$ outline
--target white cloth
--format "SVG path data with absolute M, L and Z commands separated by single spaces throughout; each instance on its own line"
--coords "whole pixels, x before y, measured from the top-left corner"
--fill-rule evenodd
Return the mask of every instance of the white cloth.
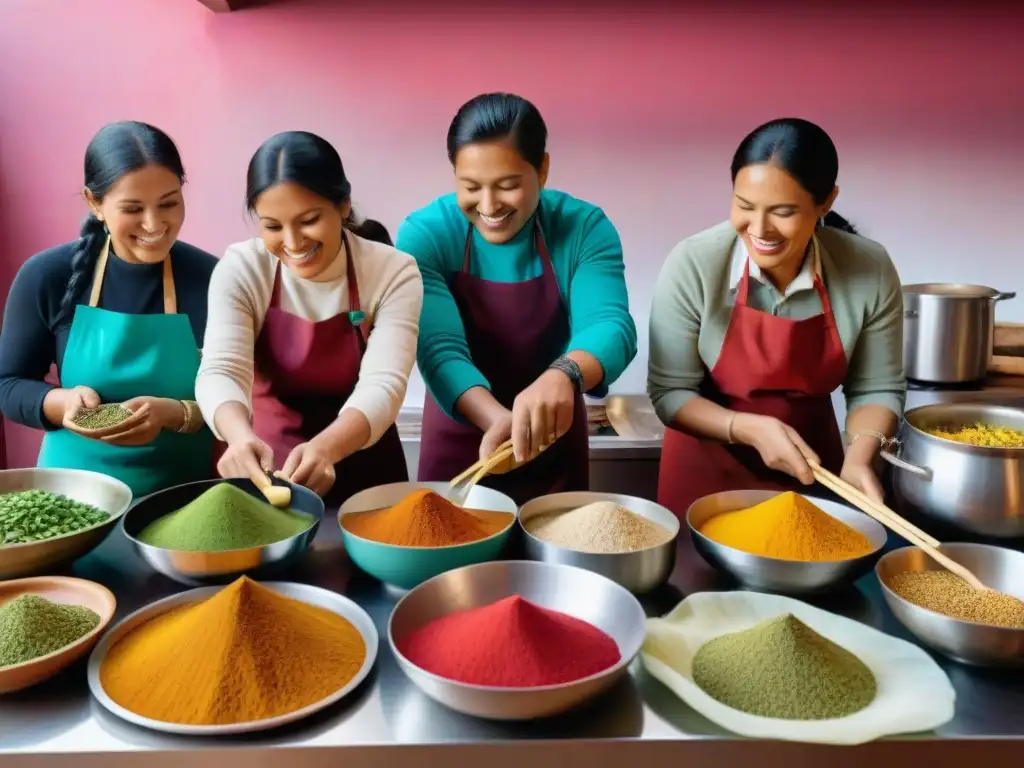
M 365 447 L 374 444 L 395 421 L 405 396 L 409 375 L 415 362 L 423 288 L 420 274 L 414 258 L 394 248 L 347 233 L 362 307 L 371 331 L 361 365 L 357 385 L 341 410 L 352 408 L 364 414 L 370 425 L 371 435 Z M 254 367 L 254 347 L 270 303 L 278 259 L 267 251 L 258 237 L 229 247 L 212 274 L 209 290 L 209 306 L 202 361 L 196 383 L 196 398 L 206 422 L 214 431 L 214 416 L 219 406 L 232 401 L 243 403 L 251 414 Z M 349 311 L 346 265 L 343 251 L 316 282 L 300 278 L 282 264 L 281 268 L 280 308 L 308 320 L 319 322 Z

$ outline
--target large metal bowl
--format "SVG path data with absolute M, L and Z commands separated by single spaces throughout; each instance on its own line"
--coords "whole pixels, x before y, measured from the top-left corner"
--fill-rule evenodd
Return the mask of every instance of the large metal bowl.
M 538 561 L 580 567 L 600 574 L 625 587 L 635 594 L 643 594 L 659 586 L 669 578 L 674 567 L 680 522 L 671 511 L 651 501 L 631 496 L 598 492 L 569 492 L 542 496 L 527 503 L 520 509 L 519 522 L 524 534 L 525 548 L 528 558 Z M 547 513 L 568 511 L 593 503 L 604 501 L 613 502 L 667 529 L 673 536 L 665 542 L 639 551 L 611 554 L 582 552 L 558 546 L 533 535 L 525 525 L 531 518 Z
M 927 429 L 952 428 L 978 423 L 1024 430 L 1024 410 L 995 404 L 962 402 L 926 405 L 906 412 L 899 436 L 896 454 L 885 452 L 881 455 L 894 466 L 894 490 L 901 510 L 933 517 L 968 531 L 985 536 L 1015 538 L 1024 534 L 1024 448 L 977 447 L 928 434 Z
M 338 516 L 343 541 L 347 555 L 357 567 L 385 584 L 402 589 L 410 589 L 443 572 L 465 566 L 497 559 L 506 545 L 514 526 L 517 506 L 513 499 L 497 491 L 478 485 L 472 488 L 464 504 L 469 509 L 512 513 L 512 517 L 506 527 L 494 535 L 478 541 L 441 547 L 412 547 L 387 544 L 360 537 L 347 530 L 344 524 L 344 517 L 350 514 L 381 509 L 395 505 L 417 490 L 430 489 L 443 496 L 449 491 L 448 483 L 440 482 L 401 482 L 374 487 L 363 491 L 346 500 L 339 509 Z
M 935 651 L 963 663 L 977 666 L 1024 667 L 1024 629 L 997 627 L 955 619 L 916 605 L 906 600 L 893 591 L 890 586 L 893 575 L 909 571 L 943 570 L 919 548 L 909 546 L 889 552 L 880 559 L 875 568 L 885 600 L 893 614 L 910 632 Z M 1024 553 L 988 545 L 965 543 L 943 543 L 940 548 L 942 552 L 974 573 L 986 586 L 1024 600 Z
M 318 495 L 303 486 L 290 485 L 292 497 L 289 509 L 309 515 L 316 520 L 310 528 L 289 538 L 266 546 L 215 552 L 196 552 L 165 549 L 144 543 L 136 537 L 152 522 L 185 506 L 216 485 L 227 482 L 262 501 L 264 497 L 249 479 L 199 481 L 172 487 L 140 499 L 124 517 L 122 527 L 125 535 L 141 558 L 157 571 L 180 583 L 192 586 L 216 585 L 230 582 L 245 574 L 255 579 L 266 578 L 284 571 L 300 559 L 312 543 L 324 515 L 324 502 Z
M 531 561 L 500 561 L 469 566 L 444 573 L 425 582 L 405 595 L 394 608 L 388 623 L 388 640 L 403 672 L 428 696 L 451 709 L 474 716 L 502 720 L 527 720 L 561 713 L 594 698 L 626 674 L 629 664 L 639 651 L 645 635 L 645 614 L 639 602 L 629 591 L 600 575 L 578 568 Z M 405 658 L 398 649 L 397 642 L 429 622 L 455 612 L 485 606 L 512 595 L 518 595 L 544 608 L 561 612 L 588 622 L 616 640 L 621 656 L 620 662 L 607 670 L 571 683 L 529 688 L 507 688 L 467 684 L 446 679 L 426 671 Z
M 121 481 L 100 473 L 73 469 L 41 468 L 0 470 L 0 494 L 31 490 L 41 490 L 63 495 L 76 501 L 88 504 L 110 514 L 108 519 L 92 527 L 51 539 L 28 543 L 0 546 L 0 580 L 54 571 L 88 553 L 102 542 L 132 503 L 132 493 L 129 487 Z
M 743 490 L 717 493 L 698 499 L 688 510 L 686 519 L 696 549 L 712 566 L 732 576 L 744 585 L 756 590 L 794 594 L 821 592 L 849 585 L 871 570 L 887 540 L 887 532 L 883 526 L 863 513 L 836 502 L 805 495 L 817 507 L 866 536 L 872 545 L 871 553 L 857 558 L 835 561 L 808 562 L 779 559 L 752 554 L 721 544 L 703 535 L 699 529 L 712 517 L 718 514 L 748 508 L 778 495 L 775 491 Z

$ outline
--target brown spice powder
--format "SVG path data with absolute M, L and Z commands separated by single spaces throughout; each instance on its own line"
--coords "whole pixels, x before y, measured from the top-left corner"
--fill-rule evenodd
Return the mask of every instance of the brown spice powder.
M 976 590 L 956 575 L 948 571 L 921 571 L 895 574 L 889 585 L 894 592 L 915 605 L 943 614 L 951 618 L 995 626 L 1024 629 L 1024 601 L 1009 595 L 990 590 Z

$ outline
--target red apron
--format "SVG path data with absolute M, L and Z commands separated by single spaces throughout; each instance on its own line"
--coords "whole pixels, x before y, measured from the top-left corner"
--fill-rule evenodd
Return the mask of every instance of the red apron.
M 255 376 L 253 394 L 254 431 L 273 448 L 276 463 L 281 466 L 295 446 L 309 441 L 333 422 L 356 386 L 362 357 L 369 332 L 363 322 L 356 274 L 346 236 L 343 241 L 348 279 L 349 311 L 319 322 L 306 320 L 280 308 L 281 264 L 277 265 L 272 296 L 255 348 Z M 396 425 L 392 425 L 375 445 L 350 455 L 335 466 L 336 481 L 324 500 L 328 508 L 337 507 L 353 494 L 372 486 L 409 480 L 405 459 Z
M 493 282 L 470 274 L 472 227 L 467 232 L 462 270 L 454 276 L 450 291 L 460 310 L 472 362 L 491 384 L 493 396 L 510 411 L 516 396 L 545 372 L 553 361 L 564 353 L 571 336 L 569 318 L 561 298 L 551 259 L 540 227 L 538 211 L 534 225 L 534 241 L 544 269 L 539 277 L 518 283 Z M 481 484 L 507 494 L 519 504 L 548 493 L 589 489 L 589 446 L 587 416 L 583 396 L 577 394 L 571 430 L 531 462 L 506 474 L 485 477 Z M 482 432 L 472 424 L 455 421 L 445 414 L 428 393 L 424 406 L 421 449 L 418 475 L 420 481 L 448 481 L 478 460 Z
M 717 363 L 705 378 L 701 395 L 726 408 L 740 412 L 774 416 L 797 431 L 832 472 L 840 472 L 845 452 L 830 396 L 844 382 L 848 364 L 827 293 L 817 273 L 813 282 L 821 301 L 823 314 L 802 320 L 785 319 L 747 306 L 750 262 L 748 258 Z M 670 427 L 664 437 L 659 473 L 658 502 L 683 518 L 692 503 L 702 496 L 729 490 L 794 490 L 804 487 L 790 475 L 767 468 L 754 448 L 698 438 Z

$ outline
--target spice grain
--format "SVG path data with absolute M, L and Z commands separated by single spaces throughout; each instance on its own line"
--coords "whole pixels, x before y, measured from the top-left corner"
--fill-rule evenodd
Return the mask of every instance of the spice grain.
M 95 430 L 117 425 L 133 416 L 133 412 L 119 404 L 103 404 L 95 408 L 79 410 L 72 421 L 75 425 L 85 429 Z
M 792 720 L 818 720 L 845 717 L 861 710 L 873 701 L 877 692 L 877 683 L 871 670 L 853 654 L 815 632 L 793 616 L 789 614 L 764 621 L 746 630 L 721 636 L 705 643 L 693 658 L 693 681 L 707 694 L 724 705 L 753 715 Z
M 397 642 L 400 652 L 413 663 L 425 670 L 445 678 L 470 684 L 504 687 L 532 687 L 572 682 L 608 669 L 620 661 L 621 655 L 615 640 L 593 625 L 574 617 L 538 606 L 516 594 L 489 605 L 454 613 L 428 623 Z
M 515 519 L 514 513 L 464 509 L 450 502 L 433 491 L 422 489 L 411 494 L 394 506 L 377 510 L 347 514 L 341 518 L 341 526 L 350 533 L 365 539 L 385 544 L 409 547 L 439 547 L 469 543 L 488 538 L 509 527 Z
M 992 590 L 976 590 L 950 571 L 899 572 L 892 577 L 890 586 L 894 592 L 915 605 L 943 614 L 951 618 L 995 626 L 1024 629 L 1024 602 L 1015 597 Z
M 157 519 L 145 527 L 138 535 L 139 540 L 152 546 L 181 551 L 216 552 L 265 546 L 287 539 L 310 528 L 316 520 L 311 516 L 275 507 L 260 500 L 227 482 L 215 485 L 183 508 Z
M 523 524 L 527 531 L 534 536 L 555 545 L 580 552 L 608 554 L 637 551 L 661 544 L 671 539 L 673 534 L 665 528 L 613 502 L 601 501 L 570 510 L 544 513 L 528 518 Z
M 356 627 L 333 612 L 283 596 L 243 576 L 205 601 L 182 606 L 158 616 L 135 629 L 113 644 L 99 672 L 103 689 L 115 702 L 132 712 L 157 721 L 198 725 L 219 725 L 249 722 L 285 715 L 323 700 L 350 682 L 360 670 L 366 657 L 366 645 Z
M 873 548 L 866 536 L 820 509 L 807 499 L 793 492 L 785 492 L 747 509 L 720 513 L 707 520 L 700 528 L 700 533 L 718 543 L 756 555 L 788 560 L 807 561 L 834 561 L 854 558 L 869 554 Z
M 87 607 L 54 603 L 39 595 L 24 594 L 0 606 L 0 668 L 21 663 L 50 654 L 70 645 L 94 630 L 100 623 L 100 616 Z
M 86 529 L 109 519 L 110 515 L 104 511 L 62 495 L 40 490 L 28 490 L 0 495 L 0 545 L 23 544 L 53 538 Z

